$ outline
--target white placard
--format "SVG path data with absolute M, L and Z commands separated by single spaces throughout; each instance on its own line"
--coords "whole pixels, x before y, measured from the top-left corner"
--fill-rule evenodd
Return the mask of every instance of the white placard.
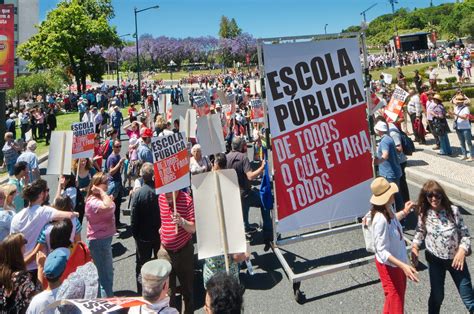
M 51 143 L 52 143 L 49 147 L 48 165 L 47 172 L 48 175 L 52 175 L 71 174 L 72 149 L 73 137 L 73 131 L 53 131 L 51 135 Z M 63 166 L 61 170 L 61 165 Z
M 180 116 L 180 124 L 179 131 L 185 133 L 186 138 L 196 138 L 196 127 L 197 123 L 196 110 L 192 109 L 188 109 L 186 113 L 184 118 Z
M 197 130 L 196 134 L 198 142 L 201 146 L 201 151 L 204 156 L 208 156 L 217 153 L 226 151 L 225 144 L 221 122 L 219 115 L 213 114 L 201 117 L 197 119 Z
M 198 255 L 199 259 L 222 255 L 224 254 L 224 244 L 222 241 L 221 230 L 225 230 L 227 237 L 228 254 L 239 253 L 246 252 L 246 244 L 239 187 L 236 173 L 234 169 L 214 171 L 192 176 L 192 185 L 194 201 L 196 228 Z M 216 180 L 215 175 L 218 175 L 219 179 L 224 216 L 224 220 L 225 228 L 221 228 L 220 224 L 218 204 Z

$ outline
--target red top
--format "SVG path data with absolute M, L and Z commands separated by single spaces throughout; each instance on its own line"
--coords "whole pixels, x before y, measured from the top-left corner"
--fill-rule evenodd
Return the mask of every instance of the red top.
M 176 225 L 172 223 L 173 203 L 169 204 L 165 195 L 166 194 L 159 194 L 159 202 L 161 221 L 161 227 L 160 231 L 161 243 L 167 250 L 175 251 L 183 248 L 192 237 L 192 234 L 186 231 L 180 226 L 178 226 L 178 233 L 175 232 Z M 181 217 L 190 222 L 195 222 L 194 213 L 194 208 L 193 201 L 190 195 L 184 192 L 179 191 L 176 196 L 176 208 Z
M 420 99 L 421 103 L 423 107 L 425 110 L 426 112 L 426 106 L 428 99 L 428 97 L 426 93 L 424 91 L 422 94 L 421 92 Z

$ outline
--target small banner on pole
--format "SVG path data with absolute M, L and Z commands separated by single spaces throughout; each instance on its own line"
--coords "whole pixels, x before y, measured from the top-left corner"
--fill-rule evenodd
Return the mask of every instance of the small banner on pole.
M 76 123 L 73 123 L 71 127 L 73 134 L 72 159 L 84 158 L 92 158 L 94 153 L 94 146 L 95 128 L 93 122 L 80 122 Z
M 151 144 L 154 162 L 155 182 L 155 189 L 157 194 L 172 192 L 190 186 L 190 178 L 189 157 L 184 132 L 176 133 L 167 136 L 153 137 Z
M 14 42 L 14 30 L 15 24 L 14 20 L 15 16 L 14 8 L 14 4 L 1 4 L 0 7 L 0 78 L 0 89 L 10 89 L 14 87 L 14 72 L 15 56 L 14 51 L 15 47 Z
M 409 93 L 404 90 L 398 86 L 397 86 L 394 91 L 390 100 L 385 109 L 385 113 L 388 119 L 388 122 L 397 122 L 397 120 L 403 117 L 403 106 L 404 106 L 408 96 L 409 96 Z
M 254 99 L 250 100 L 251 112 L 251 121 L 260 123 L 264 122 L 264 112 L 263 105 L 261 99 L 257 98 L 258 99 Z
M 208 102 L 206 97 L 200 96 L 194 98 L 194 104 L 196 111 L 197 115 L 200 117 L 210 114 L 210 106 Z

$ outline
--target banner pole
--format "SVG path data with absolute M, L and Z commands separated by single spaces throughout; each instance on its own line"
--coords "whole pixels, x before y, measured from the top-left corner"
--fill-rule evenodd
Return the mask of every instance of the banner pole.
M 214 176 L 216 187 L 216 192 L 217 204 L 219 223 L 220 230 L 222 243 L 223 243 L 225 263 L 226 273 L 229 274 L 229 265 L 228 242 L 225 223 L 225 222 L 222 199 L 219 177 L 217 171 L 214 171 Z
M 79 172 L 81 160 L 81 158 L 78 159 L 78 160 L 76 172 L 76 185 L 78 185 Z
M 371 141 L 372 153 L 372 158 L 376 157 L 376 142 L 375 135 L 371 133 L 369 120 L 371 115 L 370 112 L 370 108 L 372 108 L 372 99 L 370 96 L 370 83 L 369 86 L 365 88 L 366 98 L 367 104 L 366 108 L 367 118 L 367 123 L 369 127 L 369 133 Z M 362 32 L 359 36 L 359 42 L 361 43 L 363 55 L 364 73 L 368 74 L 368 64 L 367 49 L 365 39 L 365 32 Z M 375 165 L 372 163 L 373 176 L 376 177 L 376 172 Z M 368 78 L 364 75 L 364 83 L 368 83 L 365 80 Z
M 62 132 L 61 145 L 61 152 L 60 169 L 60 175 L 64 173 L 64 165 L 65 153 L 65 149 L 66 133 L 64 132 Z
M 176 200 L 176 196 L 175 191 L 172 192 L 173 200 L 173 205 L 174 215 L 178 214 L 177 213 Z M 178 234 L 178 225 L 176 225 L 175 228 L 175 234 Z

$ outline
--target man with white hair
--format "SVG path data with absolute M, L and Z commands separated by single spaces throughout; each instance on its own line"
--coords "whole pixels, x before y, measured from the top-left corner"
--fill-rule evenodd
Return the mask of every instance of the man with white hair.
M 31 183 L 35 181 L 40 178 L 39 161 L 37 156 L 35 152 L 37 145 L 36 141 L 32 140 L 27 143 L 27 147 L 25 151 L 18 157 L 17 162 L 17 163 L 23 161 L 27 163 L 28 173 L 29 174 L 26 176 L 27 182 L 24 183 Z

